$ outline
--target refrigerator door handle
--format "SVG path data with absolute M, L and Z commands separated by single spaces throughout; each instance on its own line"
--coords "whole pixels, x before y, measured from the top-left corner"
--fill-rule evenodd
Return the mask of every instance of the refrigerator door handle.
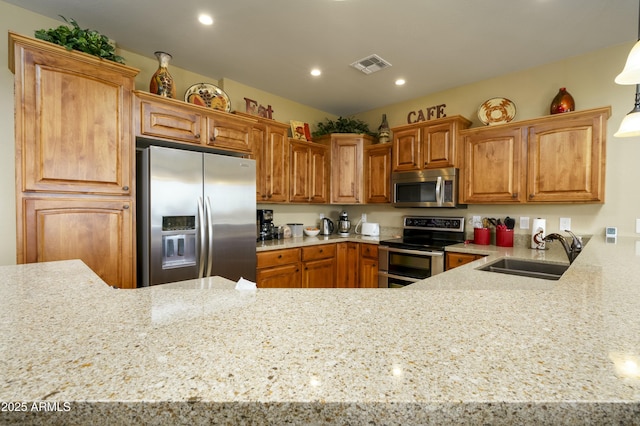
M 213 229 L 212 212 L 210 197 L 206 196 L 206 203 L 205 207 L 208 235 L 207 241 L 208 245 L 207 256 L 208 260 L 207 263 L 206 276 L 210 276 L 213 271 Z
M 198 197 L 198 219 L 200 239 L 199 243 L 199 247 L 198 278 L 203 278 L 205 270 L 206 238 L 206 228 L 204 212 L 203 201 L 202 197 Z

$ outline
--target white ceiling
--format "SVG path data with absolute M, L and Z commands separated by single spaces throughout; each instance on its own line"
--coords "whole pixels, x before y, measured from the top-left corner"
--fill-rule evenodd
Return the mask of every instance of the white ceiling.
M 333 114 L 346 116 L 450 88 L 573 56 L 606 47 L 636 40 L 638 33 L 638 0 L 274 0 L 4 0 L 10 3 L 46 16 L 59 19 L 58 14 L 77 20 L 81 27 L 95 29 L 115 40 L 121 48 L 150 57 L 159 49 L 173 54 L 172 64 L 216 79 L 227 78 Z M 374 74 L 366 75 L 350 67 L 351 62 L 375 53 L 393 65 Z M 196 22 L 199 12 L 211 13 L 215 21 L 207 28 Z M 323 74 L 315 79 L 308 74 L 312 67 L 319 67 Z M 395 87 L 394 81 L 401 77 L 408 81 L 404 87 Z

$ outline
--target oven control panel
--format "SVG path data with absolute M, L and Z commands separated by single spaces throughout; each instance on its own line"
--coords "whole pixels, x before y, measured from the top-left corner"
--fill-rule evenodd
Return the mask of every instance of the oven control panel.
M 428 230 L 443 231 L 464 232 L 465 217 L 442 217 L 420 216 L 406 216 L 404 219 L 404 229 L 415 229 Z

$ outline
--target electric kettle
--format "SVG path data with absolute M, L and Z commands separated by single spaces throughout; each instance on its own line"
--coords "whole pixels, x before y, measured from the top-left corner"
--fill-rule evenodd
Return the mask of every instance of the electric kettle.
M 322 218 L 320 222 L 320 235 L 329 235 L 333 233 L 334 229 L 334 224 L 330 219 L 326 218 Z

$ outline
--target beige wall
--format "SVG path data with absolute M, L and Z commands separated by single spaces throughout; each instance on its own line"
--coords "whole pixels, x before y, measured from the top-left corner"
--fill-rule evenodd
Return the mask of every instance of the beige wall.
M 480 125 L 476 116 L 477 107 L 485 100 L 494 97 L 507 97 L 517 105 L 516 120 L 538 117 L 547 114 L 549 105 L 559 87 L 566 87 L 576 100 L 577 110 L 611 105 L 613 114 L 608 123 L 606 204 L 602 205 L 498 206 L 470 206 L 465 210 L 452 210 L 397 209 L 387 206 L 345 206 L 354 224 L 362 212 L 366 212 L 370 221 L 393 227 L 400 227 L 400 218 L 406 214 L 436 214 L 472 216 L 546 217 L 549 232 L 557 230 L 559 217 L 571 217 L 573 230 L 586 234 L 602 234 L 604 226 L 617 226 L 621 235 L 635 235 L 635 218 L 640 216 L 640 197 L 632 185 L 640 180 L 640 138 L 619 139 L 612 136 L 623 117 L 633 106 L 635 87 L 614 85 L 613 78 L 621 70 L 633 42 L 535 68 L 413 99 L 403 103 L 357 114 L 374 129 L 379 125 L 382 113 L 386 113 L 391 127 L 405 124 L 408 112 L 444 103 L 447 115 L 462 115 L 474 121 L 474 126 Z M 0 43 L 0 92 L 4 95 L 0 100 L 0 127 L 2 131 L 2 142 L 0 146 L 0 242 L 0 264 L 15 264 L 15 216 L 13 102 L 13 76 L 7 66 L 7 42 Z M 228 79 L 217 80 L 174 67 L 170 67 L 180 98 L 190 85 L 199 82 L 208 82 L 220 85 L 230 95 L 233 109 L 244 111 L 244 97 L 256 100 L 259 104 L 272 106 L 275 120 L 285 122 L 294 119 L 308 122 L 312 125 L 333 115 L 308 107 Z M 6 34 L 8 30 L 31 36 L 36 29 L 55 27 L 61 23 L 0 1 L 0 33 Z M 276 223 L 300 222 L 307 224 L 316 223 L 319 212 L 336 219 L 342 206 L 260 205 L 259 207 L 274 208 Z M 158 65 L 151 51 L 148 57 L 126 52 L 119 52 L 126 60 L 126 64 L 142 70 L 136 80 L 136 89 L 148 91 L 148 81 Z M 410 84 L 400 90 L 411 90 Z

